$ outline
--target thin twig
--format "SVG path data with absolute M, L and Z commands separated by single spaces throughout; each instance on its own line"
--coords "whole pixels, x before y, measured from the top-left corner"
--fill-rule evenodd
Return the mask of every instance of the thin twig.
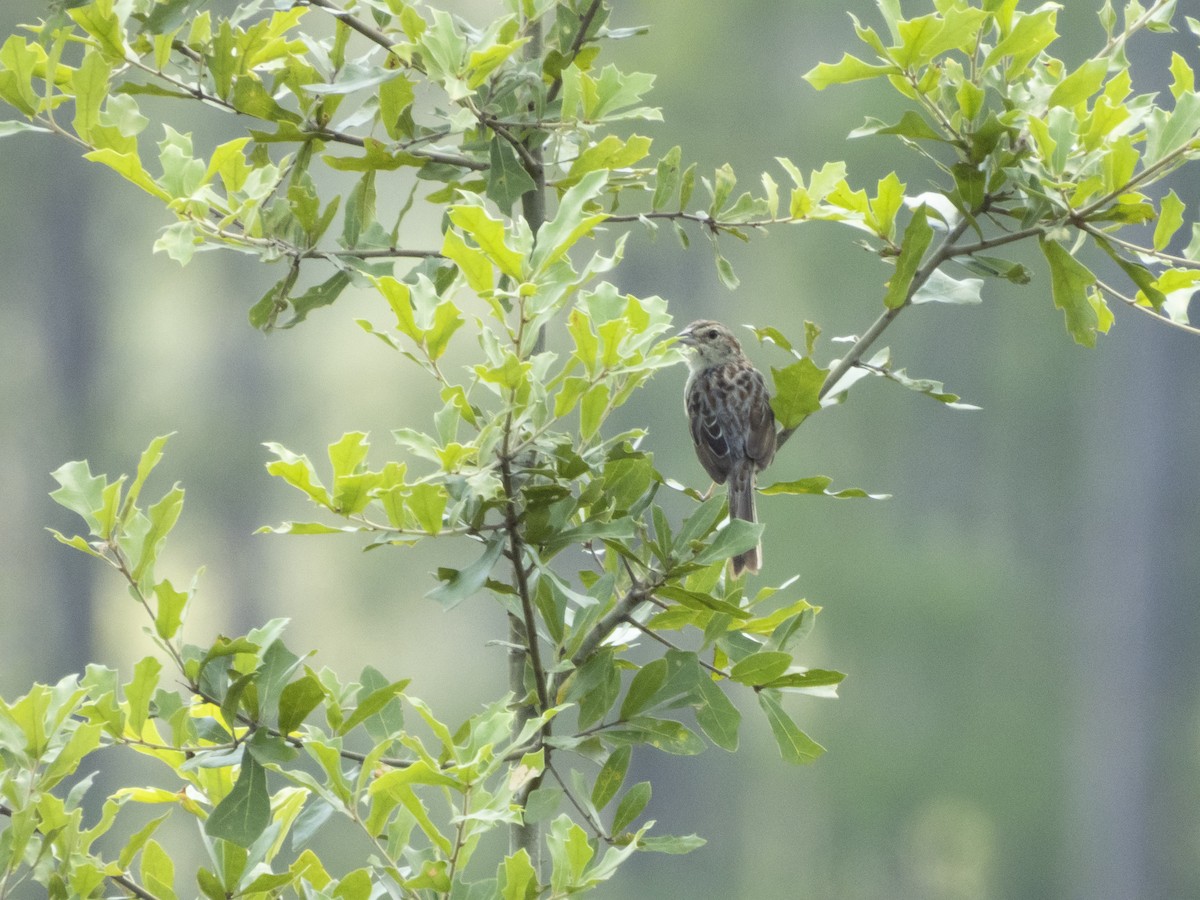
M 1097 238 L 1102 239 L 1132 252 L 1152 257 L 1166 264 L 1179 268 L 1200 268 L 1200 261 L 1189 259 L 1150 248 L 1141 246 L 1104 231 L 1088 222 L 1079 223 L 1080 228 Z
M 817 396 L 823 399 L 857 363 L 879 337 L 904 309 L 911 305 L 912 299 L 936 269 L 949 259 L 972 252 L 954 245 L 970 226 L 972 217 L 964 216 L 946 235 L 935 251 L 914 274 L 903 302 L 899 306 L 886 309 L 838 362 L 832 367 Z M 777 439 L 777 447 L 781 447 L 791 436 L 798 426 L 793 426 L 780 432 Z M 1011 235 L 1006 235 L 1006 242 L 1016 239 Z
M 341 21 L 350 28 L 385 49 L 392 55 L 403 62 L 407 62 L 393 49 L 395 43 L 384 33 L 339 7 L 330 0 L 307 0 L 308 4 L 322 9 Z
M 541 710 L 545 711 L 551 707 L 542 661 L 531 592 L 524 564 L 525 547 L 521 535 L 521 524 L 516 505 L 516 491 L 508 448 L 512 424 L 511 413 L 506 422 L 499 459 L 501 483 L 507 497 L 505 523 L 509 544 L 509 555 L 512 561 L 518 594 L 521 602 L 524 630 L 523 649 L 528 651 L 528 661 L 533 671 L 535 687 Z
M 107 878 L 142 900 L 160 900 L 155 895 L 147 891 L 130 878 L 123 874 L 106 874 Z M 14 815 L 14 811 L 5 804 L 0 803 L 0 815 L 11 819 Z M 45 835 L 38 830 L 38 834 L 45 839 Z
M 614 844 L 614 839 L 604 828 L 602 824 L 594 818 L 574 795 L 570 787 L 565 780 L 549 761 L 546 766 L 562 788 L 564 793 L 567 798 L 591 829 L 598 839 L 610 845 Z
M 581 49 L 586 39 L 587 33 L 601 5 L 602 0 L 592 0 L 590 6 L 581 18 L 579 28 L 566 55 L 567 64 L 573 61 Z M 547 92 L 547 102 L 551 103 L 557 98 L 562 86 L 561 70 Z
M 1134 298 L 1126 296 L 1100 279 L 1096 279 L 1096 286 L 1103 292 L 1133 309 L 1167 325 L 1192 334 L 1200 335 L 1200 328 L 1186 323 L 1177 321 L 1164 315 L 1152 306 L 1140 303 Z
M 683 652 L 683 648 L 654 631 L 631 615 L 625 617 L 623 621 L 640 631 L 650 638 L 672 650 Z M 726 679 L 732 679 L 730 673 L 705 661 L 697 655 L 697 661 L 701 667 L 706 669 L 713 673 Z
M 1136 33 L 1146 27 L 1157 13 L 1163 8 L 1176 0 L 1157 0 L 1131 25 L 1127 22 L 1123 30 L 1108 41 L 1105 46 L 1093 59 L 1101 59 L 1111 54 Z

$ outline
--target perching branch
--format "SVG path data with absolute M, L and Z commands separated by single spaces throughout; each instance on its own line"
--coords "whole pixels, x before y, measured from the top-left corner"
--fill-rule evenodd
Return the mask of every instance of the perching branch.
M 832 367 L 817 396 L 823 399 L 861 359 L 879 337 L 906 307 L 911 305 L 912 299 L 929 278 L 942 264 L 956 256 L 966 255 L 964 250 L 954 245 L 970 226 L 971 218 L 963 216 L 948 232 L 936 250 L 914 274 L 903 302 L 897 307 L 886 309 L 863 335 L 858 338 L 847 353 Z M 780 447 L 792 436 L 798 426 L 780 431 L 776 445 Z M 1008 236 L 1014 240 L 1019 238 Z

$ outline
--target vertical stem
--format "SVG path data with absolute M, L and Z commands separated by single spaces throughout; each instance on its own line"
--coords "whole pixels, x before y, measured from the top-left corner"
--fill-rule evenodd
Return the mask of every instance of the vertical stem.
M 509 687 L 519 704 L 513 726 L 513 735 L 519 734 L 528 722 L 537 715 L 533 692 L 525 690 L 526 663 L 534 664 L 529 649 L 538 639 L 531 620 L 529 629 L 521 616 L 509 614 Z M 536 186 L 522 197 L 522 212 L 535 238 L 546 217 L 546 189 L 541 140 L 533 130 L 525 139 L 529 152 L 526 167 Z M 535 822 L 510 825 L 510 854 L 525 849 L 542 882 L 541 837 L 540 828 Z M 526 23 L 529 40 L 524 49 L 526 59 L 540 66 L 543 50 L 543 34 L 540 19 Z M 542 781 L 538 778 L 524 785 L 514 798 L 524 808 L 530 794 Z M 519 557 L 512 559 L 515 579 L 524 579 L 523 560 Z M 545 345 L 545 336 L 540 330 L 535 339 L 534 353 L 543 352 Z

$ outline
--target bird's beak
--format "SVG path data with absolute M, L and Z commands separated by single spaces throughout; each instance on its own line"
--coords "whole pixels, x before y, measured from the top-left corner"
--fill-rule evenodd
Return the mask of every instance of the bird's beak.
M 685 346 L 692 347 L 696 346 L 697 342 L 693 334 L 689 331 L 685 330 L 675 335 L 675 340 L 679 343 Z

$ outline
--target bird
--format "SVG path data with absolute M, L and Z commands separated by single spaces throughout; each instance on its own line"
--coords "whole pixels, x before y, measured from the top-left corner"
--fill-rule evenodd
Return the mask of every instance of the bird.
M 756 521 L 755 496 L 757 474 L 768 466 L 773 458 L 777 443 L 775 420 L 765 379 L 746 357 L 737 339 L 727 326 L 712 320 L 698 320 L 690 324 L 675 337 L 686 348 L 689 373 L 685 389 L 685 406 L 693 442 L 700 463 L 717 484 L 728 483 L 729 516 L 752 523 Z M 760 545 L 735 556 L 729 561 L 733 575 L 760 570 L 763 553 Z

